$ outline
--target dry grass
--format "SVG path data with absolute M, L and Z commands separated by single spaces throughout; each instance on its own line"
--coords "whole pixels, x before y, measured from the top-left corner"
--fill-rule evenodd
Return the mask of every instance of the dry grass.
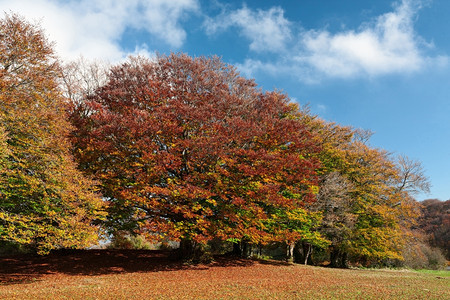
M 187 265 L 169 260 L 167 252 L 153 251 L 125 251 L 97 250 L 53 254 L 47 257 L 18 257 L 0 258 L 0 299 L 428 299 L 450 299 L 450 277 L 406 271 L 370 270 L 346 270 L 294 265 L 271 261 L 237 260 L 226 258 L 218 258 L 216 262 L 208 265 Z

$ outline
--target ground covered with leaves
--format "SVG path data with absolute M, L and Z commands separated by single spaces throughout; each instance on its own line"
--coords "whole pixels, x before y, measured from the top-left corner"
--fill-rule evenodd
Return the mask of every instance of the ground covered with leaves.
M 87 251 L 77 251 L 55 252 L 47 256 L 14 256 L 0 258 L 0 299 L 203 299 L 450 299 L 450 272 L 433 273 L 429 274 L 410 271 L 378 270 L 362 270 L 336 269 L 289 264 L 276 261 L 235 259 L 230 257 L 218 257 L 210 264 L 192 265 L 172 260 L 169 251 L 121 250 L 91 250 Z

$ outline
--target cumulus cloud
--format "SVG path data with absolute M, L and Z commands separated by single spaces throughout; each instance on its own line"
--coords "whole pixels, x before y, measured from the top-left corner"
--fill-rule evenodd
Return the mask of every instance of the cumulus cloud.
M 253 11 L 245 6 L 242 8 L 231 12 L 226 11 L 214 18 L 209 18 L 205 21 L 204 25 L 208 34 L 212 35 L 225 30 L 231 27 L 237 27 L 242 35 L 246 38 L 250 40 L 250 44 L 249 48 L 253 51 L 259 52 L 268 51 L 280 51 L 285 49 L 286 44 L 291 38 L 291 24 L 284 16 L 284 11 L 279 7 L 273 7 L 266 11 L 262 10 Z
M 294 60 L 293 56 L 280 56 L 271 61 L 265 61 L 255 58 L 256 59 L 248 58 L 241 63 L 237 63 L 236 66 L 241 74 L 249 78 L 254 78 L 258 76 L 258 74 L 263 74 L 275 77 L 283 77 L 288 76 L 302 82 L 309 84 L 316 84 L 320 82 L 322 77 L 317 73 L 319 72 L 309 65 Z
M 87 58 L 101 58 L 116 61 L 128 54 L 120 45 L 120 41 L 126 29 L 142 30 L 173 47 L 180 47 L 186 39 L 186 33 L 178 22 L 187 14 L 198 11 L 199 7 L 197 0 L 129 0 L 125 1 L 117 0 L 71 0 L 67 1 L 55 0 L 0 0 L 0 11 L 17 13 L 31 20 L 39 21 L 51 40 L 56 42 L 56 50 L 59 55 L 66 59 L 78 58 L 81 54 Z M 146 48 L 143 46 L 137 46 L 141 50 Z
M 138 18 L 134 18 L 133 26 L 142 28 L 153 34 L 158 36 L 162 39 L 166 40 L 169 44 L 176 47 L 180 47 L 186 38 L 186 32 L 180 27 L 178 23 L 185 13 L 199 10 L 199 6 L 196 0 L 173 0 L 169 1 L 165 0 L 143 0 L 138 2 L 137 9 L 142 9 L 143 14 L 137 14 Z
M 393 11 L 379 16 L 355 29 L 332 33 L 325 29 L 305 29 L 297 26 L 296 38 L 292 38 L 295 24 L 286 20 L 282 22 L 284 35 L 280 42 L 274 44 L 283 45 L 285 51 L 278 51 L 276 56 L 269 61 L 260 60 L 256 57 L 246 60 L 239 65 L 239 69 L 248 76 L 253 76 L 259 72 L 277 75 L 284 72 L 296 77 L 301 81 L 309 83 L 319 82 L 323 78 L 352 78 L 358 76 L 364 76 L 373 77 L 390 74 L 403 74 L 418 71 L 428 66 L 442 66 L 448 64 L 448 56 L 430 56 L 426 54 L 433 46 L 427 43 L 414 31 L 414 24 L 421 2 L 417 0 L 404 0 L 395 4 Z M 269 11 L 246 12 L 245 15 L 250 15 L 254 17 L 250 22 L 240 21 L 244 24 L 250 23 L 257 24 L 263 22 L 269 15 Z M 231 21 L 216 24 L 215 26 L 224 28 L 237 23 L 232 17 Z M 252 43 L 259 43 L 259 40 L 255 34 Z M 269 46 L 273 43 L 268 35 L 266 41 Z M 278 7 L 278 16 L 283 16 L 283 11 Z M 236 12 L 227 14 L 230 16 L 241 15 Z M 283 47 L 275 47 L 271 50 L 276 50 Z M 261 26 L 254 26 L 255 30 Z M 291 43 L 285 43 L 290 39 Z
M 308 64 L 327 75 L 337 77 L 347 77 L 364 73 L 372 76 L 390 73 L 415 71 L 421 68 L 425 61 L 419 49 L 421 41 L 416 35 L 413 28 L 413 18 L 418 8 L 412 5 L 412 1 L 404 1 L 394 11 L 378 17 L 374 23 L 362 26 L 359 30 L 332 34 L 327 31 L 311 31 L 304 33 L 301 37 L 301 53 L 295 56 L 294 60 Z
M 174 49 L 182 47 L 188 36 L 182 25 L 187 16 L 194 14 L 205 18 L 203 25 L 208 35 L 219 35 L 226 30 L 233 30 L 248 40 L 250 52 L 246 60 L 237 65 L 245 75 L 253 77 L 259 72 L 276 75 L 286 75 L 295 76 L 301 81 L 311 83 L 317 82 L 324 78 L 352 78 L 358 76 L 372 77 L 395 73 L 401 74 L 415 72 L 429 66 L 448 65 L 448 56 L 435 57 L 428 55 L 433 46 L 427 43 L 414 31 L 414 22 L 420 7 L 421 0 L 403 0 L 394 6 L 393 11 L 379 16 L 355 29 L 331 33 L 328 29 L 307 29 L 287 19 L 282 8 L 277 6 L 266 10 L 249 8 L 244 5 L 241 9 L 230 10 L 223 4 L 221 13 L 213 18 L 201 14 L 199 0 L 13 0 L 0 0 L 0 12 L 16 12 L 33 21 L 40 21 L 50 40 L 55 41 L 57 53 L 64 59 L 75 59 L 82 55 L 88 59 L 102 59 L 116 62 L 133 52 L 153 56 L 153 49 L 145 44 L 132 45 L 125 49 L 121 43 L 128 30 L 143 32 Z

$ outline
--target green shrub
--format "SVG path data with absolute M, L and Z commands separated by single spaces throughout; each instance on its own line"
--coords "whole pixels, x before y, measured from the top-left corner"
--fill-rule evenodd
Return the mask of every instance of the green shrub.
M 31 252 L 31 249 L 30 249 L 23 245 L 16 243 L 5 241 L 0 241 L 0 256 L 6 256 L 11 255 L 22 254 Z
M 144 236 L 140 235 L 131 235 L 127 233 L 118 232 L 114 234 L 108 247 L 108 248 L 113 249 L 124 249 L 147 250 L 154 250 L 159 249 L 159 245 L 149 242 Z

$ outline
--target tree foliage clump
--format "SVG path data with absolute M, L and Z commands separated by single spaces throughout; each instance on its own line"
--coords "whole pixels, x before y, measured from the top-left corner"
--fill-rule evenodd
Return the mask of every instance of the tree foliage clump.
M 53 52 L 52 46 L 46 39 L 39 26 L 30 24 L 18 16 L 7 14 L 0 22 L 0 240 L 29 246 L 43 253 L 57 247 L 82 247 L 90 245 L 96 241 L 98 228 L 91 223 L 101 215 L 102 201 L 94 190 L 92 182 L 84 177 L 78 170 L 70 152 L 71 147 L 68 137 L 71 127 L 66 114 L 66 103 L 60 92 L 58 85 L 59 64 Z
M 404 157 L 396 158 L 382 149 L 376 149 L 369 146 L 370 132 L 341 126 L 312 117 L 304 118 L 312 132 L 316 132 L 317 141 L 322 150 L 319 154 L 319 158 L 322 163 L 321 167 L 318 171 L 321 176 L 317 201 L 309 206 L 310 210 L 323 212 L 323 221 L 318 230 L 331 242 L 329 249 L 331 266 L 345 267 L 349 261 L 366 264 L 378 264 L 388 260 L 404 260 L 402 254 L 408 238 L 408 232 L 415 224 L 416 220 L 420 213 L 418 204 L 412 197 L 413 192 L 429 190 L 429 184 L 419 163 Z
M 393 266 L 400 266 L 415 269 L 444 269 L 447 265 L 447 261 L 441 249 L 431 246 L 427 239 L 427 235 L 421 230 L 411 230 L 405 233 L 406 237 L 406 241 L 402 250 L 402 255 L 404 259 L 401 261 L 395 261 Z
M 201 244 L 216 238 L 226 241 L 244 241 L 255 244 L 269 242 L 282 236 L 296 235 L 299 239 L 305 234 L 281 222 L 269 223 L 272 218 L 287 218 L 290 211 L 312 201 L 317 188 L 316 170 L 319 161 L 311 156 L 317 151 L 300 117 L 298 107 L 290 102 L 286 95 L 278 92 L 261 92 L 252 81 L 240 77 L 233 67 L 225 64 L 216 57 L 191 58 L 182 53 L 150 59 L 134 58 L 111 69 L 107 83 L 84 101 L 75 106 L 72 119 L 77 128 L 73 138 L 81 168 L 101 180 L 103 194 L 110 204 L 108 224 L 113 230 L 126 229 L 163 234 L 190 244 Z

